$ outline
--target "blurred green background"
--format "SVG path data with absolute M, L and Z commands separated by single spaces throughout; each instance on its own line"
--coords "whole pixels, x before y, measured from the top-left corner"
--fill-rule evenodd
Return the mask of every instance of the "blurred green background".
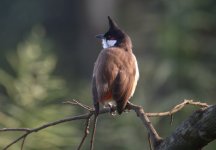
M 176 0 L 172 1 L 164 0 L 132 0 L 84 0 L 78 1 L 60 0 L 0 0 L 0 128 L 28 127 L 30 128 L 38 126 L 44 123 L 75 115 L 84 113 L 84 110 L 73 106 L 62 104 L 62 102 L 74 98 L 85 104 L 92 105 L 91 90 L 91 79 L 93 66 L 101 47 L 101 42 L 94 38 L 96 34 L 105 32 L 108 27 L 107 15 L 109 15 L 132 37 L 134 53 L 137 57 L 140 71 L 140 78 L 135 95 L 132 99 L 134 103 L 144 106 L 146 112 L 156 112 L 169 110 L 173 106 L 181 102 L 185 99 L 191 99 L 215 105 L 216 91 L 216 0 Z M 95 146 L 95 150 L 130 150 L 149 149 L 146 130 L 133 112 L 114 117 L 109 114 L 104 115 L 99 118 Z M 29 150 L 67 150 L 76 149 L 83 135 L 85 121 L 77 121 L 62 124 L 31 135 L 26 140 L 24 149 Z M 181 111 L 174 115 L 173 125 L 169 125 L 170 117 L 151 118 L 161 136 L 166 137 L 186 118 L 197 108 L 193 106 L 188 106 Z M 1 132 L 0 137 L 0 149 L 21 134 L 14 132 Z M 211 150 L 216 149 L 216 142 L 212 142 L 203 150 Z M 16 150 L 20 148 L 20 142 L 9 149 Z M 88 137 L 83 149 L 88 149 L 89 145 Z

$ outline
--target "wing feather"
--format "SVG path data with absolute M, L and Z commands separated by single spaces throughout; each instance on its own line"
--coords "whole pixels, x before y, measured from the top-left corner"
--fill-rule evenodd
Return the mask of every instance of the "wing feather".
M 128 74 L 124 71 L 120 71 L 115 80 L 113 86 L 113 99 L 116 101 L 117 105 L 117 110 L 120 115 L 124 110 L 130 97 L 131 97 L 131 94 L 133 87 L 134 76 Z

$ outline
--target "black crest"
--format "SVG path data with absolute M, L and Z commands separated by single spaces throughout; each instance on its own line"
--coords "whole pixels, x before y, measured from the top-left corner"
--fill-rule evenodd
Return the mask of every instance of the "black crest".
M 112 20 L 110 16 L 108 16 L 109 24 L 110 29 L 119 29 L 118 25 L 117 24 L 114 20 Z

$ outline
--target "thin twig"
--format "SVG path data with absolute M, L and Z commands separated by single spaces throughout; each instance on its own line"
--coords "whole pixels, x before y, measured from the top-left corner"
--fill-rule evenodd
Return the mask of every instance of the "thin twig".
M 62 103 L 64 104 L 68 104 L 80 106 L 80 107 L 85 109 L 89 111 L 93 111 L 93 108 L 90 107 L 77 101 L 78 100 L 73 99 L 72 101 L 66 101 Z
M 175 106 L 169 111 L 164 112 L 152 113 L 147 113 L 145 114 L 149 117 L 153 117 L 168 116 L 173 115 L 175 113 L 181 110 L 184 106 L 189 104 L 192 105 L 203 107 L 208 107 L 209 105 L 207 103 L 195 102 L 192 100 L 184 100 L 183 102 Z
M 173 114 L 170 114 L 170 125 L 172 125 L 173 121 Z
M 90 119 L 89 117 L 86 121 L 86 125 L 83 138 L 82 139 L 79 145 L 77 150 L 80 150 L 86 138 L 89 133 Z
M 3 150 L 6 150 L 11 146 L 19 141 L 24 138 L 29 134 L 31 133 L 28 132 L 19 137 L 15 140 L 9 144 L 5 147 L 4 146 Z
M 93 121 L 94 125 L 93 123 L 93 129 L 91 139 L 90 146 L 90 150 L 93 150 L 94 146 L 95 135 L 96 133 L 96 128 L 98 116 L 98 114 L 95 114 L 94 117 L 94 123 Z
M 7 145 L 2 149 L 5 150 L 6 150 L 11 146 L 27 136 L 28 135 L 32 133 L 33 132 L 37 132 L 46 128 L 51 127 L 49 126 L 54 126 L 62 123 L 76 120 L 80 120 L 90 118 L 88 117 L 94 114 L 90 112 L 91 113 L 88 113 L 81 115 L 71 117 L 62 119 L 52 122 L 48 123 L 32 129 L 24 128 L 5 128 L 0 130 L 3 131 L 26 131 L 26 133 L 25 133 L 12 142 Z
M 23 138 L 21 146 L 21 150 L 23 150 L 24 144 L 27 137 L 27 135 Z
M 152 148 L 151 138 L 150 140 L 150 134 L 148 132 L 147 136 L 148 134 L 148 141 L 150 150 L 154 150 Z

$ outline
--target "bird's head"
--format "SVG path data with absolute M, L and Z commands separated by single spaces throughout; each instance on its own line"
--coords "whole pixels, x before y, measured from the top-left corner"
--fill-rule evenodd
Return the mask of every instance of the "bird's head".
M 103 48 L 117 47 L 124 48 L 126 50 L 128 50 L 132 48 L 132 46 L 130 38 L 124 31 L 120 29 L 114 20 L 112 20 L 108 15 L 109 26 L 109 30 L 104 34 L 100 34 L 95 37 L 98 38 L 102 40 L 102 44 Z

